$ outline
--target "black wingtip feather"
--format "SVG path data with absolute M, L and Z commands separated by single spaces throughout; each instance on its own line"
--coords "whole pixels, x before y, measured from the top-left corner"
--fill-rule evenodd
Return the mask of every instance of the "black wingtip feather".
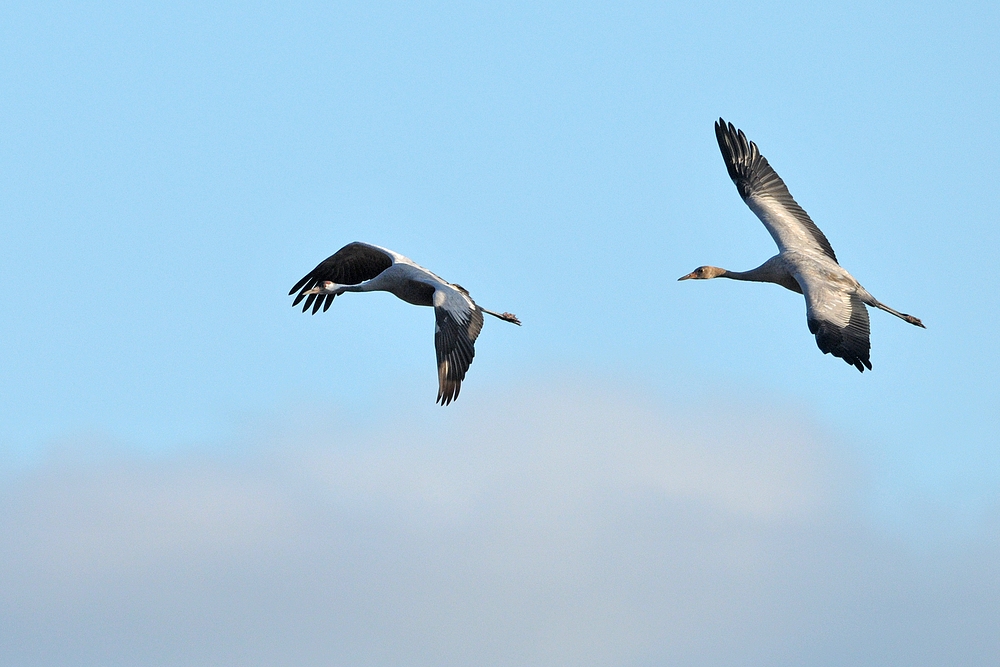
M 717 140 L 729 175 L 736 185 L 741 197 L 746 199 L 750 185 L 748 180 L 760 156 L 759 152 L 755 144 L 747 139 L 746 135 L 732 124 L 725 121 L 721 117 L 715 126 Z
M 293 288 L 289 291 L 288 295 L 290 296 L 298 291 L 303 288 L 306 284 L 312 278 L 312 274 L 308 274 L 298 281 Z
M 809 331 L 814 334 L 818 348 L 825 354 L 829 354 L 842 359 L 847 363 L 863 373 L 865 369 L 872 370 L 872 364 L 870 358 L 870 343 L 868 335 L 867 318 L 867 312 L 864 317 L 864 324 L 862 329 L 862 317 L 856 310 L 851 319 L 851 323 L 848 327 L 840 328 L 831 323 L 812 319 L 808 320 Z
M 450 382 L 440 388 L 437 398 L 436 403 L 443 407 L 448 405 L 457 398 L 460 392 L 461 382 L 456 383 Z
M 302 309 L 303 313 L 307 312 L 315 300 L 317 295 L 314 293 L 312 294 L 308 294 Z
M 312 314 L 315 315 L 319 311 L 325 300 L 327 295 L 323 294 L 319 294 L 313 306 L 312 310 Z
M 731 180 L 735 180 L 740 176 L 735 167 L 736 160 L 734 143 L 731 138 L 732 124 L 729 124 L 729 130 L 727 133 L 727 126 L 725 120 L 721 118 L 715 123 L 715 130 L 718 144 L 722 153 Z
M 296 307 L 307 295 L 306 293 L 306 288 L 312 288 L 308 285 L 303 288 L 301 292 L 293 299 L 292 307 Z

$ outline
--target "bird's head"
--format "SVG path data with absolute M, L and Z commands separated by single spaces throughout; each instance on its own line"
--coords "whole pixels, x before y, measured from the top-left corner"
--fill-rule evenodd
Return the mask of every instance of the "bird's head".
M 304 292 L 304 294 L 321 294 L 334 292 L 335 283 L 331 281 L 321 281 L 314 287 Z
M 718 267 L 708 266 L 700 266 L 692 272 L 678 279 L 679 281 L 691 279 L 709 279 L 718 277 L 726 273 L 726 270 Z

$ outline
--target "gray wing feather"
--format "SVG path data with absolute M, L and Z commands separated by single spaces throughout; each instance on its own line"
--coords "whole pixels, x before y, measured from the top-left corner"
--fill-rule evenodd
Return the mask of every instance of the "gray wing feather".
M 805 291 L 807 304 L 807 321 L 810 332 L 814 334 L 819 348 L 824 354 L 831 354 L 842 359 L 862 372 L 866 369 L 872 369 L 870 358 L 870 329 L 867 309 L 857 294 L 833 289 L 815 290 L 808 287 Z
M 748 140 L 742 131 L 720 118 L 715 125 L 717 140 L 729 174 L 742 198 L 766 226 L 778 246 L 782 250 L 805 243 L 813 246 L 837 262 L 833 248 L 823 233 L 792 197 L 783 181 L 760 153 L 756 144 Z
M 435 335 L 435 346 L 437 357 L 439 380 L 439 393 L 436 401 L 442 405 L 447 405 L 458 397 L 462 383 L 475 355 L 474 344 L 483 326 L 483 313 L 476 305 L 468 314 L 466 321 L 461 321 L 443 307 L 435 307 L 436 322 Z

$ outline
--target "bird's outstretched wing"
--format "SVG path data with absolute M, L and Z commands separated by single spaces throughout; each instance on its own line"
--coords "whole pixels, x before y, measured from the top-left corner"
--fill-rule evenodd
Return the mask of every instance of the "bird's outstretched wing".
M 862 372 L 866 369 L 872 369 L 870 358 L 870 333 L 869 318 L 867 310 L 857 293 L 841 289 L 833 285 L 806 284 L 804 291 L 807 307 L 807 321 L 810 332 L 814 334 L 819 348 L 822 352 L 831 354 L 842 359 Z
M 435 341 L 439 380 L 439 393 L 436 401 L 442 405 L 447 405 L 458 397 L 462 383 L 475 355 L 474 344 L 483 326 L 483 313 L 470 299 L 464 299 L 456 292 L 452 294 L 441 288 L 435 293 L 435 314 L 436 318 Z
M 780 250 L 810 248 L 820 251 L 831 259 L 837 261 L 833 248 L 822 232 L 792 197 L 783 181 L 760 153 L 755 143 L 748 140 L 742 131 L 720 118 L 715 125 L 717 140 L 729 174 L 743 200 L 760 219 L 768 230 Z
M 290 289 L 289 295 L 299 292 L 293 302 L 293 307 L 305 298 L 303 313 L 311 307 L 314 314 L 322 307 L 324 311 L 328 309 L 334 298 L 334 294 L 304 294 L 322 281 L 330 281 L 343 285 L 356 285 L 374 278 L 394 264 L 394 258 L 381 248 L 359 242 L 354 242 L 345 246 L 319 264 Z

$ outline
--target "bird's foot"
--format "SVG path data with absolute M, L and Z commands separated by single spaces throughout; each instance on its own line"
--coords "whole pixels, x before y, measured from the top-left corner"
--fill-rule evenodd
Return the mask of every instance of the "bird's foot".
M 920 319 L 910 315 L 905 315 L 904 320 L 909 323 L 922 328 L 927 328 L 923 324 Z

